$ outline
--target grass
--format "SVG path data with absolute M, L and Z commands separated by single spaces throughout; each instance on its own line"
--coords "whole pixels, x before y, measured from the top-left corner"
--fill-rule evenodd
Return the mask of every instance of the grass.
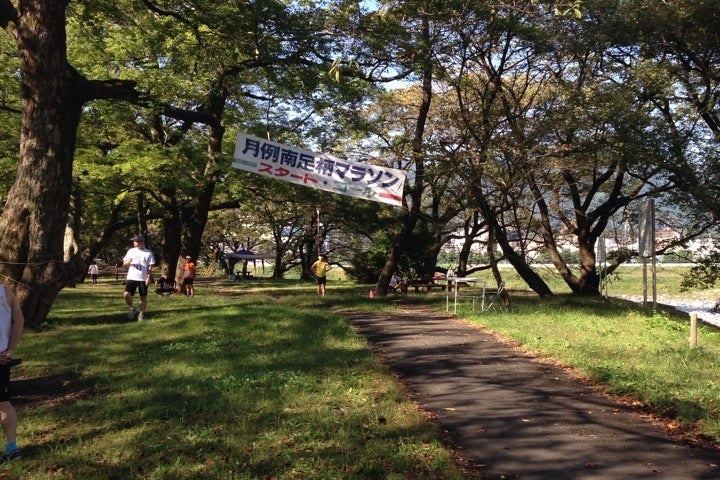
M 102 479 L 399 478 L 464 478 L 450 450 L 443 445 L 434 426 L 406 397 L 394 380 L 367 350 L 364 341 L 353 333 L 343 318 L 329 311 L 328 303 L 317 298 L 312 284 L 293 282 L 220 282 L 211 288 L 200 280 L 195 298 L 151 296 L 145 323 L 127 321 L 119 284 L 105 283 L 93 289 L 86 285 L 63 291 L 51 313 L 50 327 L 40 333 L 26 332 L 19 353 L 27 361 L 15 371 L 16 381 L 53 385 L 60 379 L 65 384 L 46 401 L 17 405 L 21 415 L 20 442 L 26 459 L 7 465 L 10 478 L 39 479 Z M 343 296 L 345 307 L 367 303 L 364 288 L 334 284 L 334 296 Z
M 643 295 L 643 266 L 638 263 L 621 267 L 608 277 L 608 292 L 611 297 L 624 294 Z M 656 292 L 658 296 L 663 295 L 684 296 L 685 292 L 681 292 L 682 276 L 688 271 L 688 267 L 657 265 L 656 270 Z M 554 293 L 570 293 L 570 290 L 557 271 L 548 266 L 537 266 L 536 269 Z M 512 268 L 502 268 L 501 273 L 508 282 L 510 288 L 525 288 L 525 284 Z M 720 290 L 716 289 L 702 290 L 697 289 L 686 293 L 693 296 L 713 294 L 720 297 Z M 652 301 L 652 272 L 649 264 L 646 269 L 648 298 Z M 490 273 L 484 272 L 476 276 L 485 279 L 490 279 Z
M 675 418 L 686 426 L 695 428 L 720 440 L 720 335 L 716 329 L 701 328 L 701 347 L 689 348 L 689 323 L 666 313 L 649 313 L 612 302 L 584 299 L 581 303 L 569 296 L 560 296 L 540 306 L 526 298 L 514 298 L 512 315 L 501 313 L 465 315 L 469 319 L 518 342 L 537 355 L 558 360 L 577 369 L 590 378 L 605 385 L 610 392 L 621 395 L 629 395 L 647 404 L 658 412 Z
M 151 296 L 145 323 L 127 321 L 120 284 L 105 278 L 97 289 L 84 285 L 61 292 L 43 332 L 25 332 L 18 354 L 26 360 L 13 374 L 17 385 L 40 385 L 48 395 L 44 400 L 19 397 L 18 409 L 21 416 L 20 441 L 26 459 L 3 466 L 5 477 L 29 479 L 130 479 L 375 478 L 457 479 L 466 477 L 434 427 L 409 400 L 390 374 L 381 366 L 335 308 L 392 310 L 392 298 L 369 300 L 368 287 L 333 278 L 327 300 L 317 298 L 314 285 L 294 280 L 199 281 L 195 298 Z M 689 349 L 687 316 L 648 311 L 624 302 L 575 297 L 562 293 L 561 284 L 552 287 L 559 295 L 547 302 L 517 290 L 522 284 L 507 270 L 508 287 L 513 290 L 513 311 L 475 315 L 462 303 L 458 314 L 519 342 L 540 356 L 556 359 L 605 384 L 610 391 L 633 397 L 678 420 L 676 426 L 720 439 L 720 338 L 717 329 L 701 328 L 699 348 Z M 629 268 L 616 275 L 609 291 L 642 294 L 641 269 Z M 424 303 L 444 312 L 445 293 L 408 294 L 403 301 Z M 680 289 L 677 269 L 659 274 L 659 293 L 668 294 Z
M 644 403 L 658 413 L 675 419 L 673 427 L 720 441 L 720 329 L 706 325 L 699 328 L 699 346 L 690 349 L 689 315 L 672 309 L 643 309 L 635 305 L 611 299 L 581 297 L 560 293 L 550 300 L 540 302 L 535 296 L 513 292 L 511 312 L 479 314 L 470 310 L 467 303 L 461 305 L 457 313 L 477 324 L 499 333 L 539 356 L 559 361 L 576 369 L 587 377 L 606 386 L 608 392 L 631 397 Z M 660 304 L 663 298 L 684 297 L 715 299 L 720 295 L 717 289 L 681 292 L 679 287 L 683 270 L 675 267 L 660 267 L 657 273 L 657 292 Z M 613 277 L 609 290 L 611 294 L 643 295 L 642 268 L 626 267 Z M 520 285 L 518 279 L 507 273 L 509 289 Z M 652 285 L 648 289 L 648 307 L 652 306 Z

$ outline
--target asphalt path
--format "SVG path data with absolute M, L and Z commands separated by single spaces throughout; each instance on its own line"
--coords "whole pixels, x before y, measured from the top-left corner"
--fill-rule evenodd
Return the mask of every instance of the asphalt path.
M 485 479 L 557 480 L 600 479 L 720 479 L 720 450 L 681 442 L 667 434 L 662 425 L 642 413 L 641 409 L 613 399 L 560 367 L 536 359 L 493 334 L 463 320 L 418 306 L 399 307 L 395 313 L 369 312 L 342 313 L 349 318 L 354 329 L 367 338 L 372 349 L 398 376 L 416 402 L 433 416 L 471 467 L 474 477 Z

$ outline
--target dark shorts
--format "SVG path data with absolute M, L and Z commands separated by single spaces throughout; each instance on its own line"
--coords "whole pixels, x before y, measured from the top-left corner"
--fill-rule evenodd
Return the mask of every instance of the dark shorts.
M 141 297 L 147 296 L 148 292 L 148 287 L 144 281 L 126 280 L 125 291 L 130 293 L 131 295 L 135 295 L 136 289 Z
M 325 281 L 327 280 L 325 276 L 319 277 L 319 275 L 316 279 L 317 285 L 324 285 L 328 282 Z
M 183 285 L 193 285 L 194 281 L 194 278 L 192 277 L 188 277 L 183 279 Z
M 0 368 L 0 402 L 9 401 L 11 400 L 10 381 L 10 366 L 1 365 Z

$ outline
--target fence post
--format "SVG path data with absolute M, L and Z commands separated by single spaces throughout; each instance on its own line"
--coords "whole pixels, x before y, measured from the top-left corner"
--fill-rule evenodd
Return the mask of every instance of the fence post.
M 690 315 L 690 347 L 693 347 L 697 346 L 697 313 L 693 311 Z

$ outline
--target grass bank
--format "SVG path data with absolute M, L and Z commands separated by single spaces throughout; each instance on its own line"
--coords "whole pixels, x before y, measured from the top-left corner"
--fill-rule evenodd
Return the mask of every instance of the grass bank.
M 657 291 L 659 309 L 652 311 L 652 283 L 649 277 L 647 288 L 648 308 L 644 309 L 637 305 L 612 299 L 580 297 L 560 292 L 552 300 L 541 301 L 535 296 L 517 290 L 512 293 L 512 308 L 510 312 L 490 312 L 482 314 L 472 310 L 467 300 L 459 305 L 458 315 L 511 339 L 538 356 L 559 361 L 576 369 L 587 377 L 605 386 L 609 392 L 634 398 L 673 420 L 668 426 L 689 435 L 709 438 L 720 442 L 720 329 L 710 326 L 700 325 L 698 347 L 691 348 L 689 342 L 690 333 L 689 314 L 662 308 L 662 298 L 700 298 L 714 300 L 720 296 L 719 289 L 681 291 L 680 285 L 685 268 L 662 266 L 657 269 Z M 629 266 L 619 270 L 611 279 L 609 295 L 643 295 L 643 272 L 640 266 Z M 508 288 L 523 289 L 523 284 L 513 272 L 507 271 Z M 554 273 L 548 271 L 548 282 L 554 286 L 554 291 L 567 291 Z
M 720 334 L 716 328 L 700 327 L 699 346 L 690 349 L 688 316 L 659 312 L 648 312 L 616 302 L 574 298 L 567 295 L 561 295 L 539 306 L 535 300 L 517 296 L 513 298 L 512 313 L 494 312 L 480 314 L 462 309 L 459 313 L 470 320 L 519 343 L 538 356 L 557 360 L 578 370 L 591 379 L 606 386 L 609 392 L 638 399 L 659 413 L 677 420 L 670 427 L 705 434 L 720 441 Z

